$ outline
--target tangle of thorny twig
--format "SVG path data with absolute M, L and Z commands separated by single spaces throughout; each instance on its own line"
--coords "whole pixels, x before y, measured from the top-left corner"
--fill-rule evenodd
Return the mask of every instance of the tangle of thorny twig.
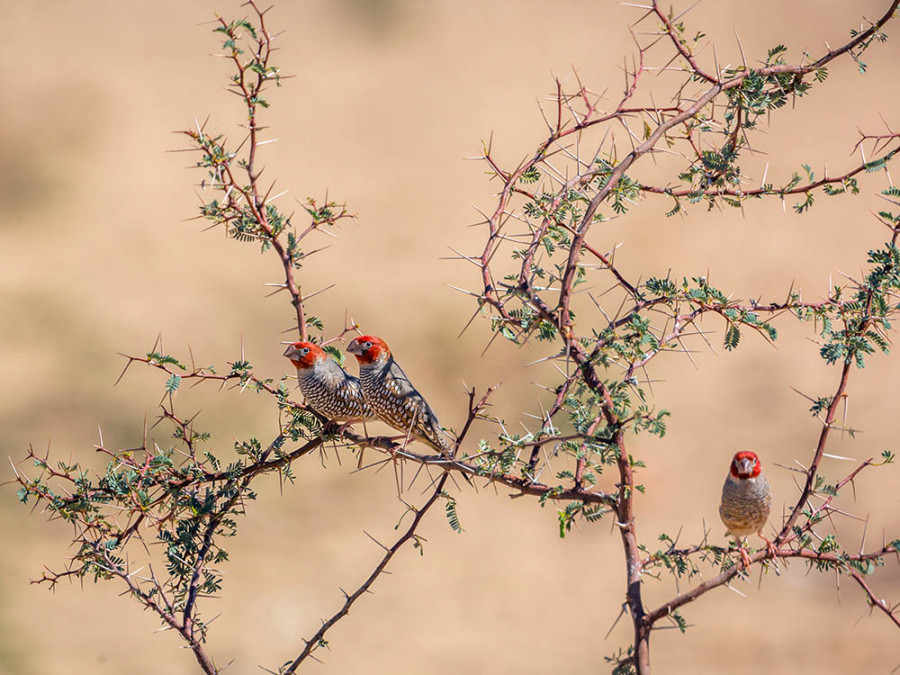
M 204 673 L 220 672 L 205 647 L 208 624 L 201 610 L 204 598 L 218 594 L 223 582 L 221 568 L 229 558 L 224 543 L 237 532 L 238 518 L 255 495 L 253 480 L 264 474 L 278 471 L 283 479 L 294 481 L 293 463 L 320 449 L 354 447 L 372 446 L 391 458 L 416 459 L 436 487 L 421 507 L 406 506 L 413 514 L 412 524 L 391 544 L 373 570 L 338 611 L 282 670 L 292 673 L 324 643 L 324 634 L 376 580 L 396 553 L 409 541 L 421 548 L 418 525 L 440 497 L 455 505 L 445 489 L 449 477 L 446 457 L 419 455 L 387 438 L 368 438 L 337 426 L 290 398 L 288 379 L 258 378 L 243 352 L 220 373 L 212 367 L 189 366 L 163 351 L 159 340 L 145 356 L 129 356 L 125 370 L 134 363 L 145 364 L 166 375 L 158 425 L 172 433 L 166 440 L 152 441 L 145 426 L 141 447 L 115 450 L 106 447 L 101 439 L 95 450 L 111 458 L 104 474 L 95 475 L 76 462 L 53 461 L 30 450 L 16 470 L 20 502 L 39 505 L 75 527 L 75 552 L 63 571 L 47 570 L 36 582 L 54 585 L 65 579 L 120 580 L 128 594 L 159 616 L 165 627 L 176 631 L 190 647 Z M 352 215 L 334 201 L 307 199 L 303 209 L 309 223 L 301 230 L 275 205 L 274 183 L 263 186 L 257 151 L 265 143 L 258 113 L 270 105 L 265 97 L 271 84 L 279 85 L 284 77 L 271 60 L 274 37 L 266 23 L 267 12 L 250 0 L 250 18 L 230 22 L 218 17 L 214 30 L 223 38 L 222 48 L 233 69 L 230 87 L 243 105 L 245 137 L 234 147 L 226 137 L 209 132 L 205 123 L 183 132 L 200 158 L 196 164 L 207 173 L 199 187 L 212 196 L 204 199 L 198 216 L 223 229 L 229 239 L 259 244 L 263 253 L 275 252 L 283 272 L 283 281 L 269 285 L 288 292 L 295 313 L 293 329 L 301 339 L 316 339 L 335 355 L 340 353 L 323 339 L 324 325 L 306 312 L 306 303 L 315 293 L 302 293 L 297 274 L 306 258 L 317 251 L 306 249 L 307 236 Z M 179 388 L 185 383 L 213 383 L 267 396 L 282 414 L 282 426 L 268 443 L 249 437 L 221 449 L 195 423 L 176 412 L 175 401 Z M 482 415 L 489 392 L 479 401 L 470 393 L 465 427 L 458 437 L 462 441 L 473 420 Z M 348 325 L 331 340 L 336 340 L 356 328 Z M 24 468 L 27 463 L 37 469 L 36 475 Z
M 412 521 L 367 577 L 280 672 L 292 672 L 326 642 L 325 634 L 371 586 L 405 542 L 421 543 L 415 531 L 425 514 L 443 496 L 452 527 L 460 527 L 446 485 L 455 472 L 547 502 L 559 501 L 561 535 L 579 518 L 592 522 L 614 513 L 623 542 L 628 572 L 626 605 L 634 625 L 635 643 L 608 659 L 616 673 L 649 672 L 649 634 L 662 617 L 685 629 L 679 608 L 748 571 L 735 563 L 733 551 L 703 542 L 685 547 L 663 534 L 663 548 L 654 552 L 638 541 L 632 500 L 642 462 L 626 452 L 627 432 L 665 433 L 666 411 L 653 408 L 641 380 L 652 360 L 665 353 L 690 353 L 689 342 L 708 338 L 699 323 L 708 315 L 723 323 L 725 349 L 734 349 L 748 330 L 775 341 L 774 319 L 784 314 L 815 322 L 824 360 L 842 365 L 835 394 L 813 400 L 812 412 L 822 420 L 821 434 L 797 501 L 776 539 L 778 560 L 799 559 L 819 569 L 835 569 L 852 577 L 873 605 L 897 624 L 897 611 L 875 595 L 865 578 L 900 544 L 887 541 L 874 550 L 851 554 L 821 527 L 840 512 L 833 499 L 866 468 L 892 461 L 892 454 L 869 460 L 831 486 L 817 473 L 852 368 L 878 349 L 884 350 L 900 284 L 897 238 L 900 215 L 878 214 L 892 233 L 887 245 L 870 253 L 868 276 L 812 303 L 789 291 L 781 302 L 736 301 L 701 275 L 682 280 L 663 274 L 632 280 L 615 263 L 615 251 L 595 242 L 594 225 L 624 214 L 642 197 L 661 194 L 672 201 L 670 216 L 695 203 L 741 207 L 756 198 L 799 199 L 792 207 L 802 214 L 818 194 L 858 193 L 860 176 L 884 168 L 900 148 L 900 133 L 863 135 L 871 158 L 837 176 L 816 179 L 810 168 L 781 182 L 749 187 L 738 165 L 761 119 L 825 80 L 830 61 L 847 55 L 863 69 L 862 52 L 885 38 L 882 29 L 897 8 L 898 0 L 875 23 L 838 48 L 791 66 L 783 47 L 773 48 L 759 68 L 703 69 L 683 22 L 652 3 L 639 23 L 656 25 L 626 74 L 625 93 L 608 111 L 580 81 L 573 92 L 558 81 L 547 137 L 529 159 L 511 171 L 500 168 L 487 148 L 483 156 L 501 185 L 496 210 L 486 217 L 488 232 L 483 252 L 465 258 L 479 267 L 483 289 L 473 294 L 498 336 L 519 343 L 534 337 L 551 344 L 563 373 L 538 427 L 528 434 L 502 434 L 467 453 L 460 447 L 476 419 L 485 419 L 490 388 L 479 401 L 470 391 L 456 456 L 449 458 L 335 426 L 290 397 L 288 382 L 259 376 L 242 354 L 223 371 L 183 364 L 156 344 L 146 355 L 127 357 L 161 372 L 166 381 L 159 422 L 173 437 L 160 445 L 145 437 L 139 449 L 96 448 L 111 458 L 105 475 L 93 476 L 76 463 L 55 462 L 30 450 L 26 459 L 38 468 L 38 476 L 17 472 L 20 500 L 40 504 L 76 527 L 76 551 L 65 571 L 45 573 L 39 581 L 53 585 L 66 578 L 115 579 L 190 645 L 204 673 L 218 672 L 203 643 L 207 628 L 200 609 L 204 597 L 218 593 L 227 556 L 222 540 L 234 535 L 257 476 L 275 471 L 291 482 L 293 463 L 325 447 L 365 449 L 381 452 L 371 465 L 399 461 L 402 488 L 404 463 L 418 466 L 408 483 L 424 475 L 431 480 L 430 494 L 421 507 L 408 506 Z M 327 344 L 321 320 L 309 315 L 296 273 L 310 254 L 306 237 L 351 215 L 333 201 L 305 201 L 306 226 L 299 230 L 275 204 L 274 184 L 262 185 L 257 151 L 264 143 L 258 113 L 269 104 L 264 94 L 284 77 L 271 61 L 273 35 L 266 26 L 266 11 L 249 1 L 252 20 L 216 21 L 225 56 L 234 68 L 231 87 L 244 107 L 246 136 L 236 147 L 202 123 L 185 133 L 206 175 L 200 187 L 214 196 L 203 200 L 199 215 L 238 241 L 255 243 L 278 256 L 284 279 L 272 285 L 290 295 L 295 333 Z M 236 388 L 268 397 L 282 413 L 282 426 L 267 444 L 253 438 L 235 441 L 228 459 L 195 424 L 175 411 L 175 395 L 184 381 Z M 701 572 L 702 562 L 722 571 L 655 609 L 643 608 L 641 579 L 663 571 L 692 578 Z M 665 68 L 685 77 L 668 106 L 638 102 L 655 44 L 670 50 Z M 684 160 L 677 182 L 657 187 L 628 174 L 664 145 Z M 612 290 L 600 298 L 576 292 L 586 279 L 608 274 Z M 166 572 L 138 570 L 137 551 L 151 561 L 157 546 Z M 613 466 L 618 478 L 615 492 L 598 490 L 599 476 Z M 898 203 L 900 191 L 888 187 L 883 196 Z M 753 553 L 752 563 L 767 563 L 767 551 Z M 614 139 L 613 128 L 624 128 L 627 143 Z M 348 324 L 332 341 L 356 328 Z
M 668 535 L 669 548 L 652 554 L 637 538 L 632 497 L 635 490 L 643 490 L 634 475 L 644 464 L 628 453 L 626 431 L 664 435 L 666 411 L 653 407 L 645 390 L 650 362 L 667 353 L 690 354 L 697 340 L 710 341 L 700 323 L 706 316 L 722 322 L 725 350 L 735 349 L 748 330 L 772 342 L 778 337 L 774 322 L 781 314 L 815 322 L 823 360 L 842 367 L 835 395 L 814 400 L 812 411 L 822 419 L 822 430 L 795 506 L 791 509 L 776 540 L 778 559 L 799 558 L 818 568 L 834 568 L 855 578 L 872 603 L 897 623 L 897 613 L 875 597 L 859 575 L 870 573 L 899 543 L 887 542 L 877 550 L 850 555 L 833 537 L 817 531 L 835 511 L 831 500 L 855 472 L 834 486 L 823 485 L 818 469 L 853 367 L 861 367 L 867 355 L 888 349 L 887 332 L 897 312 L 900 266 L 896 244 L 900 215 L 885 210 L 877 215 L 891 233 L 885 246 L 870 252 L 867 277 L 835 288 L 827 299 L 809 302 L 791 289 L 782 301 L 740 301 L 712 285 L 704 274 L 678 279 L 665 272 L 633 280 L 616 261 L 616 247 L 602 241 L 602 222 L 624 216 L 643 199 L 660 194 L 671 200 L 668 217 L 702 202 L 709 208 L 746 208 L 752 200 L 776 197 L 804 214 L 819 195 L 857 194 L 860 176 L 883 170 L 900 150 L 900 132 L 863 135 L 857 147 L 868 151 L 861 162 L 837 175 L 816 176 L 810 166 L 782 181 L 750 184 L 740 165 L 761 122 L 791 101 L 808 95 L 827 78 L 829 63 L 849 56 L 864 70 L 861 53 L 887 38 L 883 31 L 898 7 L 896 0 L 866 29 L 854 32 L 844 45 L 790 64 L 785 46 L 772 47 L 760 65 L 707 69 L 699 61 L 702 33 L 692 34 L 681 20 L 652 1 L 636 24 L 637 55 L 626 72 L 623 95 L 609 104 L 575 77 L 574 86 L 558 80 L 546 121 L 548 135 L 528 158 L 513 169 L 501 168 L 488 145 L 482 156 L 499 185 L 496 207 L 485 215 L 486 241 L 481 253 L 460 256 L 478 268 L 482 287 L 471 294 L 499 337 L 520 344 L 533 338 L 551 344 L 551 358 L 562 372 L 549 407 L 534 416 L 542 421 L 528 434 L 502 436 L 482 449 L 486 458 L 503 458 L 505 472 L 520 475 L 526 484 L 551 471 L 561 492 L 595 488 L 603 471 L 615 469 L 618 491 L 602 510 L 576 497 L 559 510 L 561 536 L 580 518 L 592 522 L 613 511 L 626 554 L 627 608 L 634 626 L 634 645 L 610 659 L 616 672 L 649 672 L 649 634 L 664 616 L 685 630 L 678 608 L 747 571 L 734 563 L 733 551 L 703 544 L 679 549 Z M 695 557 L 724 571 L 657 609 L 645 610 L 641 593 L 642 575 L 665 569 L 677 576 L 699 574 Z M 636 176 L 643 163 L 663 151 L 681 161 L 676 179 L 660 187 Z M 656 83 L 652 95 L 642 91 L 649 72 L 662 70 L 682 76 L 664 106 Z M 881 195 L 898 206 L 899 189 L 887 187 Z M 585 288 L 607 283 L 609 288 L 601 296 Z M 814 509 L 809 499 L 826 494 L 826 502 Z M 893 461 L 888 451 L 880 462 L 868 461 L 861 468 Z M 662 69 L 649 66 L 650 58 L 666 64 Z M 766 559 L 764 551 L 753 556 L 753 563 Z

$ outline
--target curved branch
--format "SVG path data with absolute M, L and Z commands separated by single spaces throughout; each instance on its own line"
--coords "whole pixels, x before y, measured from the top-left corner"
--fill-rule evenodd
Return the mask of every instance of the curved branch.
M 646 621 L 650 627 L 658 621 L 683 606 L 696 600 L 706 593 L 727 583 L 747 569 L 742 566 L 735 565 L 716 576 L 681 594 L 646 614 Z M 850 576 L 858 575 L 857 571 L 846 567 L 846 560 L 861 561 L 875 560 L 895 551 L 890 547 L 883 547 L 882 549 L 865 554 L 853 555 L 841 557 L 833 553 L 819 553 L 808 550 L 777 550 L 774 559 L 790 559 L 795 558 L 804 559 L 812 562 L 817 561 L 841 567 L 850 571 Z M 773 559 L 767 550 L 762 550 L 750 555 L 751 565 L 769 559 Z M 892 617 L 896 623 L 896 615 Z
M 324 636 L 337 622 L 347 615 L 353 604 L 364 594 L 368 591 L 375 581 L 385 570 L 388 564 L 405 543 L 416 536 L 416 531 L 423 518 L 442 494 L 449 474 L 444 474 L 438 481 L 429 499 L 419 509 L 413 509 L 414 516 L 412 522 L 391 547 L 384 547 L 385 553 L 368 578 L 351 594 L 345 594 L 345 600 L 340 609 L 321 625 L 319 630 L 309 639 L 305 641 L 305 647 L 295 659 L 284 669 L 279 672 L 289 675 L 295 673 L 298 667 L 319 647 L 325 645 Z

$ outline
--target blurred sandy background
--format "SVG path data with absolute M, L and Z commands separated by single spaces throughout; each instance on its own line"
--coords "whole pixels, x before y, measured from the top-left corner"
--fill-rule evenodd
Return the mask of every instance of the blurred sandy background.
M 154 373 L 136 368 L 113 389 L 124 360 L 116 352 L 146 353 L 160 332 L 167 351 L 208 365 L 236 359 L 241 343 L 258 373 L 278 378 L 286 366 L 278 343 L 291 315 L 285 298 L 264 299 L 263 283 L 280 278 L 274 262 L 187 219 L 197 213 L 196 174 L 173 132 L 211 114 L 213 126 L 237 138 L 239 113 L 224 87 L 227 64 L 206 55 L 219 49 L 206 21 L 216 12 L 240 17 L 238 2 L 5 2 L 0 59 L 0 355 L 5 383 L 0 391 L 0 449 L 17 460 L 29 443 L 92 464 L 98 425 L 109 447 L 139 445 L 144 413 L 153 416 L 164 382 Z M 295 77 L 269 96 L 274 108 L 265 116 L 279 142 L 265 147 L 266 176 L 292 191 L 282 202 L 329 193 L 359 214 L 302 272 L 307 292 L 338 282 L 310 308 L 338 331 L 347 310 L 369 331 L 383 335 L 449 425 L 458 426 L 464 411 L 461 379 L 480 388 L 504 380 L 495 402 L 514 427 L 518 409 L 535 409 L 539 372 L 520 368 L 545 349 L 496 347 L 480 358 L 488 334 L 483 323 L 456 340 L 474 305 L 447 285 L 475 287 L 474 267 L 438 258 L 482 246 L 474 206 L 489 208 L 492 190 L 477 162 L 465 162 L 491 134 L 500 160 L 513 165 L 544 137 L 536 102 L 575 64 L 586 84 L 618 95 L 623 57 L 633 51 L 627 28 L 638 10 L 607 2 L 422 2 L 343 0 L 281 3 L 271 14 L 272 27 L 286 30 L 276 62 Z M 469 489 L 459 491 L 463 535 L 454 534 L 437 510 L 420 531 L 428 540 L 424 558 L 408 548 L 329 637 L 333 649 L 307 670 L 322 673 L 608 672 L 602 658 L 629 640 L 626 620 L 604 641 L 624 595 L 620 543 L 605 521 L 558 539 L 554 508 Z M 341 600 L 338 587 L 354 588 L 380 554 L 362 530 L 388 541 L 401 511 L 389 472 L 353 473 L 329 454 L 328 471 L 312 460 L 297 465 L 298 482 L 280 493 L 276 478 L 267 478 L 234 543 L 222 599 L 207 603 L 207 617 L 220 614 L 211 632 L 210 652 L 232 672 L 249 673 L 287 661 Z M 782 321 L 777 349 L 749 336 L 736 353 L 658 361 L 655 401 L 674 412 L 666 438 L 631 441 L 650 464 L 643 481 L 653 487 L 638 503 L 640 536 L 652 548 L 660 530 L 696 541 L 705 521 L 724 543 L 716 509 L 728 458 L 739 447 L 760 449 L 780 506 L 796 499 L 791 474 L 772 465 L 808 457 L 819 427 L 791 386 L 815 396 L 833 392 L 838 371 L 819 360 L 809 329 Z M 630 276 L 704 274 L 739 297 L 783 297 L 792 282 L 811 299 L 826 293 L 830 275 L 859 273 L 867 249 L 885 241 L 885 231 L 868 212 L 885 207 L 873 195 L 888 184 L 884 173 L 861 177 L 862 196 L 827 200 L 799 218 L 774 202 L 666 220 L 667 202 L 653 202 L 594 234 L 600 249 L 625 240 L 618 261 Z M 658 632 L 652 646 L 656 673 L 889 672 L 900 663 L 900 635 L 882 615 L 864 618 L 865 604 L 849 581 L 837 597 L 833 578 L 810 575 L 797 563 L 787 573 L 742 586 L 747 599 L 723 588 L 685 609 L 691 630 Z M 18 505 L 9 487 L 0 501 L 0 673 L 196 673 L 192 656 L 112 584 L 62 585 L 54 594 L 27 582 L 65 559 L 68 529 Z M 856 128 L 880 131 L 879 113 L 898 126 L 900 40 L 891 24 L 892 41 L 865 54 L 871 74 L 861 78 L 848 60 L 832 67 L 829 83 L 774 120 L 759 148 L 774 151 L 768 179 L 778 182 L 805 161 L 835 173 L 851 167 Z M 814 53 L 843 41 L 862 15 L 873 19 L 887 2 L 707 2 L 687 16 L 690 27 L 714 36 L 720 63 L 740 62 L 733 26 L 752 60 L 777 43 Z M 852 377 L 849 423 L 863 431 L 854 440 L 836 435 L 831 451 L 861 459 L 897 446 L 900 361 L 877 356 Z M 181 411 L 196 412 L 220 449 L 252 435 L 270 439 L 277 420 L 260 398 L 200 389 L 179 393 Z M 868 519 L 868 544 L 900 529 L 896 467 L 866 473 L 843 506 Z M 900 601 L 900 572 L 894 563 L 871 580 L 887 598 Z M 664 600 L 675 589 L 668 580 L 647 583 L 649 605 Z M 831 460 L 822 469 L 833 480 L 853 466 Z M 861 525 L 846 528 L 853 546 L 862 539 Z

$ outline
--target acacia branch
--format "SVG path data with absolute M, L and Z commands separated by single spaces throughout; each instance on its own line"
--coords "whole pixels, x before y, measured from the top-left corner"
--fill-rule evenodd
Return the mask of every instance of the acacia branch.
M 567 98 L 557 80 L 555 125 L 548 122 L 550 133 L 532 156 L 510 172 L 502 170 L 486 147 L 483 157 L 502 184 L 493 213 L 485 217 L 488 238 L 480 255 L 469 258 L 480 266 L 483 289 L 478 295 L 479 306 L 490 306 L 495 329 L 502 329 L 506 338 L 526 341 L 539 325 L 545 340 L 544 324 L 556 327 L 563 345 L 558 357 L 574 362 L 574 372 L 567 371 L 547 417 L 542 414 L 542 429 L 552 424 L 555 415 L 566 410 L 566 398 L 579 382 L 599 398 L 600 414 L 590 428 L 594 432 L 600 419 L 615 442 L 619 482 L 614 507 L 626 557 L 626 601 L 634 626 L 634 651 L 630 661 L 640 674 L 649 673 L 649 634 L 655 621 L 672 608 L 650 614 L 643 609 L 640 582 L 642 563 L 636 538 L 632 497 L 635 484 L 632 465 L 625 448 L 623 428 L 639 416 L 632 415 L 620 420 L 611 389 L 632 379 L 634 372 L 683 336 L 705 313 L 718 313 L 731 329 L 738 323 L 768 335 L 769 326 L 760 325 L 756 317 L 763 313 L 835 311 L 843 316 L 844 303 L 835 297 L 819 303 L 806 303 L 792 295 L 784 303 L 738 303 L 724 300 L 706 301 L 687 291 L 664 297 L 647 297 L 643 287 L 628 280 L 611 260 L 586 240 L 601 205 L 615 193 L 617 207 L 635 185 L 637 192 L 657 190 L 672 196 L 753 196 L 799 194 L 833 184 L 846 183 L 876 162 L 888 161 L 898 152 L 889 145 L 893 138 L 877 139 L 882 155 L 839 176 L 775 191 L 765 186 L 747 192 L 725 186 L 702 190 L 659 188 L 651 189 L 625 176 L 638 160 L 657 151 L 661 140 L 675 141 L 671 133 L 681 126 L 698 160 L 704 155 L 695 123 L 716 124 L 714 103 L 722 94 L 739 90 L 748 78 L 762 79 L 790 74 L 793 78 L 774 80 L 781 89 L 767 92 L 772 96 L 797 90 L 804 76 L 815 72 L 843 54 L 863 49 L 893 15 L 900 1 L 894 0 L 880 19 L 839 48 L 829 51 L 810 64 L 750 66 L 711 74 L 704 71 L 681 36 L 682 28 L 654 2 L 648 13 L 658 18 L 690 76 L 709 86 L 693 98 L 683 98 L 679 89 L 675 110 L 640 110 L 646 129 L 641 143 L 628 127 L 623 104 L 633 95 L 644 68 L 645 47 L 639 47 L 639 64 L 627 75 L 626 92 L 613 113 L 600 115 L 581 84 L 576 95 Z M 607 323 L 606 328 L 575 332 L 572 303 L 576 281 L 586 274 L 581 261 L 585 252 L 601 262 L 627 297 L 611 319 L 597 303 Z M 616 145 L 599 161 L 607 139 L 605 135 L 592 159 L 583 157 L 578 136 L 572 149 L 563 143 L 563 130 L 584 131 L 590 126 L 615 120 L 623 122 L 633 146 L 621 159 L 615 155 Z M 777 542 L 782 544 L 809 497 L 840 399 L 845 392 L 853 356 L 847 355 L 838 389 L 827 410 L 806 485 Z M 642 337 L 627 324 L 661 310 L 674 325 L 653 333 L 659 347 L 628 353 L 628 341 Z M 721 125 L 729 154 L 736 154 L 752 109 L 728 102 L 733 116 Z M 511 245 L 519 262 L 514 274 L 503 273 L 508 283 L 495 283 L 494 256 L 504 245 Z M 681 605 L 730 580 L 741 568 L 735 568 L 677 598 Z M 599 369 L 608 370 L 610 362 L 623 366 L 624 376 L 606 384 Z M 551 178 L 553 191 L 523 187 L 541 176 L 538 167 Z M 579 490 L 586 468 L 586 460 L 575 453 L 574 488 Z M 574 173 L 557 169 L 552 163 L 558 155 L 575 165 Z M 522 234 L 511 234 L 503 230 L 515 219 L 525 224 Z M 534 445 L 526 466 L 533 472 L 539 457 L 539 447 Z M 529 200 L 521 214 L 512 209 L 514 196 Z M 570 101 L 582 98 L 585 112 L 577 113 Z M 563 121 L 564 105 L 569 108 L 573 123 L 567 126 Z M 556 266 L 553 251 L 561 251 L 562 262 Z M 543 296 L 555 292 L 555 302 L 549 304 Z M 865 331 L 872 323 L 867 319 L 858 330 Z M 545 250 L 549 264 L 542 263 Z
M 839 176 L 833 177 L 827 177 L 791 188 L 777 188 L 766 186 L 747 190 L 727 187 L 717 188 L 704 188 L 702 194 L 707 197 L 726 196 L 741 198 L 768 196 L 775 196 L 782 197 L 793 195 L 805 195 L 818 188 L 825 186 L 842 184 L 859 174 L 868 171 L 873 163 L 890 161 L 900 152 L 900 148 L 895 148 L 861 164 Z M 691 187 L 677 188 L 653 186 L 640 183 L 638 188 L 644 192 L 675 197 L 686 197 L 696 195 L 698 191 Z M 900 133 L 885 136 L 881 138 L 900 139 Z
M 366 580 L 351 594 L 345 594 L 345 601 L 338 611 L 322 624 L 319 630 L 309 639 L 305 641 L 305 647 L 289 666 L 281 671 L 286 675 L 294 673 L 304 660 L 311 656 L 314 651 L 325 644 L 324 639 L 325 634 L 339 621 L 348 614 L 351 607 L 362 595 L 368 591 L 375 581 L 384 571 L 391 560 L 407 541 L 416 537 L 416 531 L 422 519 L 442 494 L 449 474 L 445 474 L 439 478 L 430 498 L 419 509 L 412 509 L 414 515 L 412 521 L 405 531 L 389 548 L 385 547 L 384 555 Z
M 900 629 L 900 617 L 897 612 L 898 605 L 892 607 L 882 598 L 878 598 L 859 572 L 853 571 L 850 576 L 860 587 L 864 592 L 870 605 L 878 609 L 882 612 Z
M 686 46 L 685 41 L 680 37 L 681 31 L 675 25 L 669 15 L 661 10 L 658 3 L 654 1 L 650 10 L 659 20 L 664 26 L 664 33 L 670 40 L 673 46 L 681 57 L 686 61 L 689 67 L 687 70 L 694 76 L 697 76 L 711 84 L 719 83 L 719 79 L 705 72 L 700 66 L 691 50 Z
M 813 457 L 809 467 L 806 472 L 807 476 L 804 487 L 795 505 L 791 510 L 779 533 L 773 543 L 778 546 L 787 541 L 793 525 L 801 513 L 809 497 L 812 492 L 819 464 L 825 451 L 831 427 L 836 417 L 838 408 L 846 391 L 851 367 L 851 363 L 848 359 L 842 366 L 840 380 L 834 396 L 828 407 Z
M 646 614 L 646 623 L 651 626 L 661 619 L 670 615 L 681 607 L 698 599 L 708 592 L 729 582 L 747 569 L 740 565 L 734 565 L 718 575 L 675 597 Z M 849 572 L 850 576 L 859 575 L 857 571 L 847 566 L 846 561 L 856 561 L 861 562 L 878 559 L 895 551 L 890 547 L 884 547 L 879 550 L 864 554 L 842 556 L 832 553 L 820 553 L 809 550 L 791 550 L 777 549 L 774 559 L 789 559 L 796 558 L 833 565 Z M 750 555 L 751 565 L 773 558 L 766 549 Z
M 159 584 L 154 575 L 150 578 L 158 595 L 164 599 L 168 607 L 164 609 L 154 598 L 154 594 L 145 592 L 133 579 L 133 573 L 123 566 L 110 558 L 110 554 L 101 541 L 94 541 L 93 546 L 95 555 L 105 560 L 104 570 L 109 574 L 118 578 L 126 584 L 129 593 L 143 605 L 159 616 L 164 624 L 175 631 L 189 646 L 199 666 L 206 675 L 216 675 L 219 671 L 212 659 L 205 651 L 202 637 L 195 634 L 192 621 L 186 611 L 183 615 L 183 622 L 178 622 L 174 609 L 165 597 Z
M 272 49 L 272 38 L 265 25 L 265 11 L 260 10 L 254 0 L 250 0 L 248 4 L 256 14 L 259 27 L 253 61 L 241 62 L 240 51 L 236 47 L 231 49 L 231 57 L 238 75 L 235 85 L 247 110 L 249 139 L 248 159 L 244 167 L 250 182 L 246 190 L 232 177 L 230 162 L 223 165 L 228 175 L 227 190 L 240 193 L 281 260 L 285 276 L 285 286 L 290 294 L 295 308 L 298 332 L 301 340 L 306 340 L 308 336 L 302 298 L 294 277 L 294 262 L 269 223 L 265 207 L 266 198 L 258 190 L 258 179 L 261 172 L 256 166 L 256 153 L 258 146 L 258 103 L 261 91 L 268 82 L 268 62 Z M 255 84 L 249 84 L 246 77 L 252 66 L 257 66 L 253 69 Z M 229 29 L 229 24 L 220 18 L 222 28 Z M 233 29 L 230 33 L 233 40 L 238 36 Z

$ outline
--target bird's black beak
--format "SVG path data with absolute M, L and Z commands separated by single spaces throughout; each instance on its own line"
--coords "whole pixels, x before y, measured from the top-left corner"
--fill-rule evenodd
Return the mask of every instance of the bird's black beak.
M 347 346 L 346 351 L 351 354 L 358 355 L 362 354 L 363 352 L 361 345 L 357 339 L 353 339 Z
M 287 346 L 287 348 L 282 356 L 286 357 L 290 358 L 290 357 L 295 355 L 297 353 L 293 344 Z

